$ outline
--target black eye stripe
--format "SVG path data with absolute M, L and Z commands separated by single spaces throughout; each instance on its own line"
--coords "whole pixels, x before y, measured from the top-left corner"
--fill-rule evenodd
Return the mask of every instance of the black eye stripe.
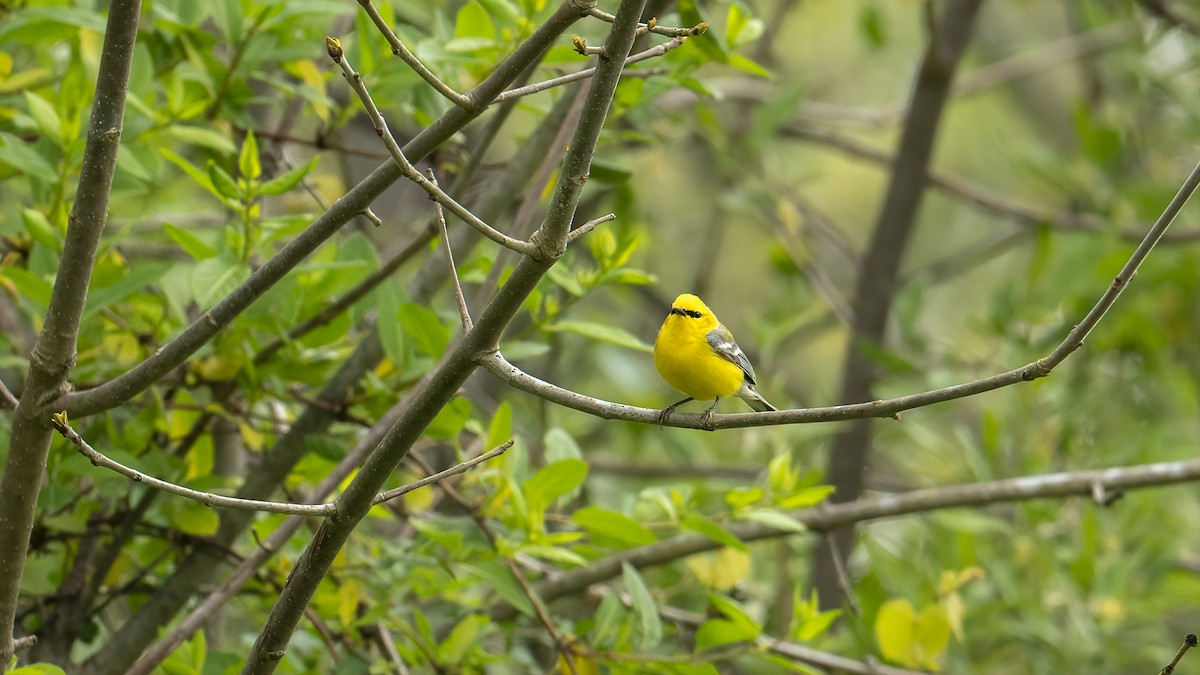
M 669 313 L 670 314 L 680 315 L 695 319 L 701 318 L 704 315 L 700 311 L 684 309 L 675 307 L 672 307 Z

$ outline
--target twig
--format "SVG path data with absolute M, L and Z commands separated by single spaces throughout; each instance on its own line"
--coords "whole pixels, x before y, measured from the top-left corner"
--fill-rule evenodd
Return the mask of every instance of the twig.
M 447 259 L 448 269 L 458 308 L 462 327 L 464 332 L 470 331 L 473 325 L 462 289 L 460 280 L 456 269 L 444 215 L 440 203 L 435 202 L 435 209 L 436 219 L 439 229 L 442 246 Z M 438 184 L 432 169 L 427 169 L 427 176 L 434 186 Z
M 825 532 L 850 524 L 949 508 L 976 507 L 991 504 L 1070 496 L 1090 497 L 1094 485 L 1101 482 L 1108 490 L 1145 488 L 1200 481 L 1200 459 L 1041 475 L 917 490 L 907 493 L 843 503 L 827 503 L 790 514 L 812 532 Z M 628 549 L 592 562 L 588 567 L 571 570 L 536 584 L 536 592 L 547 602 L 582 591 L 589 586 L 620 576 L 624 562 L 640 569 L 663 564 L 692 555 L 720 548 L 723 544 L 702 535 L 688 533 L 647 545 Z M 726 527 L 730 534 L 747 543 L 760 540 L 795 535 L 793 531 L 779 530 L 759 523 L 743 522 Z M 495 620 L 505 620 L 513 615 L 513 609 L 503 605 L 490 612 Z
M 823 532 L 825 543 L 830 549 L 832 561 L 843 596 L 846 600 L 849 608 L 854 615 L 861 616 L 861 608 L 853 591 L 853 586 L 846 565 L 846 559 L 842 556 L 835 536 L 829 531 Z
M 38 643 L 38 637 L 35 635 L 28 635 L 13 640 L 13 652 L 19 652 L 32 647 Z
M 10 408 L 15 410 L 19 404 L 18 400 L 1 380 L 0 383 L 0 407 Z
M 335 38 L 326 37 L 328 55 L 340 65 L 344 76 L 358 96 L 386 148 L 403 175 L 425 190 L 431 198 L 488 238 L 501 245 L 531 257 L 538 255 L 538 249 L 531 244 L 508 236 L 496 230 L 476 216 L 423 176 L 409 161 L 387 127 L 386 122 L 373 101 L 360 75 L 351 66 L 345 56 L 339 41 Z
M 1183 656 L 1189 649 L 1197 646 L 1198 639 L 1196 634 L 1189 634 L 1185 636 L 1183 643 L 1170 663 L 1161 669 L 1159 675 L 1170 675 Z
M 498 102 L 526 96 L 553 88 L 590 78 L 596 73 L 596 68 L 592 67 L 548 80 L 507 90 L 499 95 L 494 101 Z M 630 56 L 624 61 L 627 66 L 652 58 L 663 55 L 686 42 L 684 38 L 675 38 L 667 42 Z M 634 71 L 623 74 L 623 77 L 630 77 L 641 71 Z
M 690 28 L 658 26 L 656 19 L 652 19 L 647 23 L 638 23 L 637 34 L 642 35 L 651 32 L 671 37 L 685 37 L 701 35 L 707 31 L 709 25 L 704 21 Z M 593 6 L 585 12 L 593 17 L 612 24 L 616 16 L 605 12 Z
M 570 232 L 567 238 L 568 245 L 572 243 L 593 230 L 596 226 L 616 219 L 616 215 L 611 213 L 584 223 Z
M 457 106 L 469 112 L 475 112 L 476 102 L 469 96 L 457 92 L 431 72 L 403 43 L 391 29 L 370 0 L 358 0 L 359 3 L 391 47 L 392 53 L 400 58 L 440 94 Z
M 337 513 L 337 502 L 317 504 L 302 504 L 238 498 L 199 491 L 177 485 L 133 469 L 111 459 L 94 449 L 69 425 L 65 413 L 58 413 L 52 416 L 52 424 L 59 433 L 74 444 L 80 452 L 95 465 L 109 469 L 152 488 L 203 503 L 208 506 L 253 511 L 310 516 L 331 516 Z M 456 465 L 434 475 L 378 494 L 372 504 L 379 504 L 443 479 L 463 472 L 478 464 L 501 454 L 511 447 L 513 442 L 509 441 L 483 454 Z

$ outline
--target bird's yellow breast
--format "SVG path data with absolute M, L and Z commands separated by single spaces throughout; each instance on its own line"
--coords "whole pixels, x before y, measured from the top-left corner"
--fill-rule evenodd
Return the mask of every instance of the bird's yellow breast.
M 654 352 L 655 365 L 662 377 L 673 387 L 696 400 L 709 400 L 733 395 L 741 389 L 745 374 L 737 365 L 715 353 L 706 340 L 707 332 L 712 329 L 688 318 L 672 314 L 664 323 L 655 341 Z

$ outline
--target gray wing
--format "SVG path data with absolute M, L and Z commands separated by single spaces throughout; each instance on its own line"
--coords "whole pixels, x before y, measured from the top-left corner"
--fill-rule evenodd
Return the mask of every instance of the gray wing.
M 737 344 L 730 331 L 721 325 L 707 333 L 706 340 L 712 349 L 721 356 L 737 365 L 743 372 L 751 385 L 756 384 L 756 376 L 752 366 L 744 352 Z

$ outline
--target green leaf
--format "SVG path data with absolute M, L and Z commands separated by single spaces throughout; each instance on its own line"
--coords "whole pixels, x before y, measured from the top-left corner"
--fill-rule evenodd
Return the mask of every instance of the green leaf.
M 747 488 L 740 487 L 732 489 L 725 494 L 725 501 L 734 509 L 738 509 L 759 502 L 764 498 L 765 494 L 761 487 L 756 486 Z
M 654 532 L 622 513 L 595 506 L 587 506 L 576 511 L 571 517 L 572 522 L 585 530 L 595 545 L 622 549 L 650 544 L 659 540 Z
M 577 567 L 585 567 L 589 563 L 586 559 L 568 549 L 550 545 L 525 545 L 520 547 L 519 552 L 523 553 L 530 556 Z
M 0 132 L 0 167 L 6 165 L 14 171 L 28 176 L 35 177 L 48 184 L 52 184 L 58 181 L 57 169 L 31 145 L 26 143 L 18 137 L 11 134 Z
M 748 630 L 734 622 L 725 619 L 715 618 L 707 621 L 697 630 L 695 638 L 695 652 L 702 652 L 715 647 L 727 644 L 743 642 L 752 642 L 758 637 L 759 631 Z
M 740 54 L 734 54 L 729 57 L 729 65 L 740 70 L 761 78 L 768 79 L 772 77 L 772 73 L 763 66 L 750 58 Z
M 528 599 L 509 568 L 495 561 L 482 562 L 463 564 L 462 568 L 472 576 L 484 582 L 494 590 L 506 601 L 527 616 L 533 617 L 535 613 Z
M 455 39 L 481 38 L 492 42 L 495 38 L 496 34 L 494 25 L 486 9 L 478 2 L 472 0 L 461 7 L 457 13 L 455 27 Z
M 450 337 L 449 331 L 435 312 L 424 305 L 413 303 L 405 303 L 400 306 L 397 313 L 397 318 L 406 335 L 411 341 L 419 353 L 435 357 L 440 357 L 447 347 Z
M 754 509 L 738 513 L 739 519 L 755 522 L 780 530 L 800 533 L 806 531 L 807 527 L 801 522 L 788 514 L 772 509 Z
M 385 354 L 395 368 L 400 369 L 405 366 L 404 332 L 401 330 L 399 320 L 389 320 L 389 317 L 398 317 L 402 300 L 401 291 L 398 282 L 384 282 L 376 291 L 374 295 L 377 312 L 381 320 L 377 321 L 377 328 L 383 349 Z
M 291 170 L 264 183 L 260 188 L 261 195 L 277 195 L 292 191 L 316 166 L 320 157 L 315 156 L 306 164 Z
M 65 675 L 64 670 L 57 666 L 46 663 L 35 663 L 9 671 L 9 675 Z
M 449 440 L 457 436 L 463 429 L 470 417 L 472 407 L 468 399 L 461 397 L 456 397 L 439 411 L 435 418 L 426 429 L 425 434 L 431 438 L 441 440 Z
M 189 287 L 198 305 L 203 308 L 208 308 L 218 299 L 228 295 L 250 273 L 240 261 L 224 256 L 203 260 L 194 266 L 189 277 Z
M 579 446 L 570 433 L 560 427 L 553 427 L 547 431 L 543 439 L 543 445 L 545 449 L 545 461 L 549 463 L 564 459 L 582 459 L 583 455 Z
M 610 647 L 618 637 L 625 619 L 626 609 L 618 593 L 609 589 L 603 596 L 594 617 L 594 622 L 592 630 L 592 643 L 594 647 L 601 648 Z
M 42 212 L 35 209 L 25 208 L 22 211 L 22 219 L 26 229 L 37 243 L 57 253 L 61 253 L 63 244 L 57 229 L 53 226 Z
M 723 63 L 729 62 L 727 55 L 710 30 L 702 34 L 689 39 L 689 45 L 694 44 L 698 46 L 701 52 L 711 60 Z M 695 26 L 703 21 L 697 7 L 697 0 L 680 0 L 677 5 L 684 26 Z
M 172 125 L 165 131 L 173 138 L 184 143 L 212 150 L 224 156 L 233 155 L 237 150 L 236 146 L 226 135 L 208 128 L 177 125 Z
M 183 170 L 192 180 L 216 197 L 223 200 L 223 196 L 215 187 L 207 172 L 200 169 L 184 158 L 165 148 L 160 148 L 159 152 L 167 159 Z
M 513 438 L 512 430 L 513 416 L 512 408 L 508 401 L 502 401 L 489 424 L 486 445 L 488 449 L 494 448 Z
M 204 260 L 216 256 L 217 252 L 215 248 L 206 243 L 196 235 L 188 230 L 164 221 L 163 227 L 168 237 L 181 246 L 183 250 L 196 260 Z
M 213 161 L 209 160 L 206 165 L 207 174 L 209 179 L 219 196 L 230 202 L 235 202 L 243 197 L 243 192 L 231 176 Z
M 176 499 L 170 501 L 170 506 L 164 506 L 169 522 L 175 527 L 184 532 L 195 536 L 206 537 L 215 534 L 219 525 L 219 517 L 215 510 L 201 503 L 184 499 Z
M 442 663 L 450 665 L 456 665 L 462 662 L 469 649 L 480 641 L 482 629 L 488 625 L 490 621 L 488 617 L 482 614 L 467 614 L 451 631 L 449 636 L 439 645 L 438 650 Z
M 730 49 L 735 49 L 744 44 L 757 40 L 762 34 L 764 30 L 764 21 L 748 13 L 744 7 L 738 2 L 734 2 L 729 5 L 726 20 L 725 40 Z
M 793 509 L 809 507 L 822 503 L 837 490 L 835 486 L 825 485 L 821 485 L 801 489 L 787 497 L 777 501 L 778 506 L 785 509 Z
M 34 120 L 40 132 L 52 140 L 56 146 L 63 147 L 63 136 L 62 132 L 63 126 L 62 121 L 53 105 L 45 99 L 32 91 L 26 90 L 24 94 L 28 111 L 30 115 Z
M 259 159 L 257 143 L 252 130 L 247 132 L 247 134 L 243 142 L 238 161 L 238 166 L 241 177 L 251 181 L 258 179 L 261 175 L 261 167 Z
M 588 466 L 586 462 L 576 459 L 564 459 L 550 463 L 522 483 L 522 490 L 531 509 L 542 510 L 559 498 L 569 494 L 578 488 L 587 476 Z
M 736 537 L 728 532 L 712 521 L 697 513 L 688 513 L 681 521 L 680 526 L 684 529 L 701 534 L 717 542 L 744 552 L 748 550 L 746 544 Z
M 710 604 L 740 628 L 756 635 L 762 631 L 762 627 L 735 601 L 720 594 L 710 592 L 708 597 Z
M 653 649 L 661 642 L 663 635 L 663 629 L 657 610 L 657 606 L 644 581 L 636 569 L 627 562 L 622 562 L 622 576 L 624 584 L 630 596 L 638 622 L 636 626 L 637 643 L 638 649 L 645 650 Z
M 52 293 L 52 286 L 48 281 L 21 268 L 13 266 L 0 266 L 0 277 L 8 279 L 16 289 L 20 297 L 26 298 L 44 308 L 48 307 Z
M 555 264 L 548 269 L 545 277 L 575 297 L 582 297 L 586 292 L 567 265 L 563 264 Z
M 156 282 L 172 267 L 171 263 L 159 262 L 144 262 L 131 267 L 129 273 L 117 282 L 109 286 L 89 293 L 85 303 L 85 317 L 101 310 L 116 304 Z
M 585 336 L 600 341 L 648 353 L 653 351 L 653 347 L 623 329 L 606 324 L 584 321 L 560 321 L 546 326 L 547 330 L 555 332 L 566 332 Z

